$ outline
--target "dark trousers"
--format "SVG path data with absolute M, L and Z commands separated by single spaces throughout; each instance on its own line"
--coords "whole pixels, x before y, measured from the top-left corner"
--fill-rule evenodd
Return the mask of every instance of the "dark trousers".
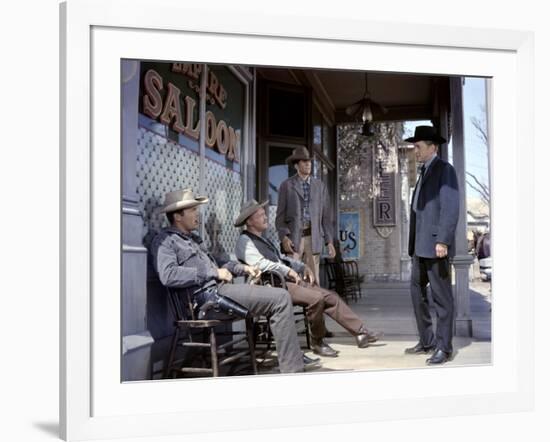
M 292 299 L 293 304 L 306 306 L 306 311 L 310 326 L 312 338 L 314 342 L 318 342 L 323 339 L 326 331 L 324 321 L 323 314 L 326 314 L 333 319 L 350 333 L 354 336 L 358 335 L 363 324 L 361 320 L 335 292 L 316 286 L 312 286 L 304 283 L 299 285 L 288 282 L 287 287 Z
M 454 314 L 454 302 L 452 291 L 450 265 L 448 258 L 422 258 L 414 255 L 412 259 L 411 292 L 412 301 L 421 344 L 425 347 L 435 345 L 440 349 L 448 353 L 452 353 L 452 341 Z M 429 281 L 437 317 L 437 324 L 436 331 L 434 336 L 427 295 L 427 285 Z

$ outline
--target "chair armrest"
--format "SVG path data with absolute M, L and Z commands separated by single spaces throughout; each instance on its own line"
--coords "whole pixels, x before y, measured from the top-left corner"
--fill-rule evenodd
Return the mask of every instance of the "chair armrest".
M 266 271 L 261 273 L 260 280 L 260 284 L 263 285 L 272 285 L 270 286 L 286 289 L 286 281 L 285 277 L 281 272 L 274 270 Z

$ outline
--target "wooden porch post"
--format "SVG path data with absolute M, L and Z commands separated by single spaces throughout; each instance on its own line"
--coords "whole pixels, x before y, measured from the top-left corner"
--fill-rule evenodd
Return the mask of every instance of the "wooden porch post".
M 451 111 L 451 119 L 452 163 L 457 172 L 460 200 L 460 208 L 459 219 L 455 235 L 455 256 L 452 262 L 455 269 L 455 284 L 454 288 L 456 312 L 455 327 L 455 335 L 468 337 L 472 337 L 472 324 L 470 308 L 469 277 L 469 270 L 474 258 L 468 253 L 467 234 L 465 160 L 464 128 L 463 113 L 462 86 L 463 78 L 454 76 L 450 81 Z

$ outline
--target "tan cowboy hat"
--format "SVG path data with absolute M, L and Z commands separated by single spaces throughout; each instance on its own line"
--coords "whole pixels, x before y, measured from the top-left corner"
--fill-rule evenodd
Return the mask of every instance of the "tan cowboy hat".
M 305 147 L 301 146 L 294 149 L 291 156 L 289 156 L 286 160 L 287 164 L 292 164 L 301 160 L 313 160 L 310 156 L 309 152 Z
M 254 199 L 253 199 L 246 202 L 242 207 L 241 211 L 239 215 L 236 219 L 234 225 L 236 227 L 241 227 L 245 223 L 247 219 L 255 213 L 258 209 L 263 207 L 269 204 L 267 200 L 260 204 Z
M 193 207 L 198 205 L 207 203 L 209 201 L 207 197 L 200 196 L 196 197 L 193 194 L 192 189 L 183 189 L 170 192 L 165 195 L 164 204 L 159 211 L 161 213 L 167 213 Z

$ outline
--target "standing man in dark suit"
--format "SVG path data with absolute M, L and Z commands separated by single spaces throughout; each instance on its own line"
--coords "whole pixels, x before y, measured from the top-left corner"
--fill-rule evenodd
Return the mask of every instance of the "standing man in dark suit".
M 438 147 L 447 141 L 437 134 L 432 126 L 417 126 L 414 136 L 405 140 L 414 143 L 416 158 L 422 165 L 420 175 L 415 187 L 411 207 L 409 242 L 409 254 L 412 259 L 411 294 L 420 340 L 414 347 L 405 349 L 406 354 L 429 353 L 433 351 L 433 355 L 426 361 L 428 365 L 443 364 L 452 357 L 452 342 L 454 311 L 454 300 L 452 295 L 450 259 L 454 254 L 454 237 L 459 214 L 459 195 L 457 177 L 453 166 L 437 156 Z M 437 327 L 434 335 L 427 297 L 427 286 L 429 282 L 437 316 Z
M 281 183 L 279 190 L 277 211 L 275 225 L 285 253 L 303 261 L 314 273 L 315 279 L 314 284 L 319 284 L 319 274 L 320 256 L 324 244 L 327 246 L 329 255 L 332 259 L 336 254 L 333 242 L 332 220 L 328 192 L 323 182 L 311 176 L 312 168 L 312 160 L 306 147 L 297 147 L 286 161 L 296 169 L 297 173 Z

